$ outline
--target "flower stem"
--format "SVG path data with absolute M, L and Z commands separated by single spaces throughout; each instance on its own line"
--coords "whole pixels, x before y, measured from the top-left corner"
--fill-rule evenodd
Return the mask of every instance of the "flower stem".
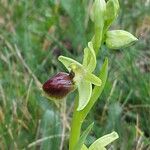
M 95 26 L 95 33 L 94 38 L 92 42 L 93 42 L 94 49 L 97 56 L 100 46 L 101 48 L 102 38 L 102 31 L 99 27 Z
M 76 111 L 78 104 L 78 97 L 76 97 L 75 100 L 75 104 L 74 109 L 73 116 L 71 124 L 71 129 L 69 143 L 69 150 L 74 150 L 74 148 L 78 141 L 80 136 L 80 134 L 82 123 L 82 119 L 80 113 L 77 111 Z

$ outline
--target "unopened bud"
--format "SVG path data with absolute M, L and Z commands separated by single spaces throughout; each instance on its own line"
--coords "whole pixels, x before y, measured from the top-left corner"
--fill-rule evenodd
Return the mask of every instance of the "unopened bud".
M 108 29 L 108 28 L 114 20 L 114 18 L 115 20 L 118 15 L 119 8 L 119 4 L 118 0 L 110 0 L 106 3 L 106 7 L 105 20 L 105 28 Z
M 62 99 L 68 95 L 66 94 L 68 94 L 75 89 L 75 87 L 73 81 L 73 77 L 74 77 L 72 73 L 68 74 L 68 73 L 61 72 L 57 74 L 51 78 L 43 84 L 43 88 L 44 92 L 48 95 L 49 98 L 54 99 Z
M 111 31 L 107 31 L 106 36 L 106 46 L 111 49 L 118 49 L 130 46 L 131 45 L 137 41 L 138 39 L 130 33 L 126 31 L 122 30 L 113 30 Z
M 101 28 L 102 29 L 103 28 L 104 18 L 104 14 L 106 10 L 106 4 L 105 0 L 95 0 L 92 7 L 91 12 L 91 16 L 90 14 L 91 19 L 95 24 L 97 26 Z

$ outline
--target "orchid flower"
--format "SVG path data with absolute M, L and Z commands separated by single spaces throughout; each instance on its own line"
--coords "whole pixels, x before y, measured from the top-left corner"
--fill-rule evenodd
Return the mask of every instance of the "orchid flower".
M 77 110 L 79 111 L 85 108 L 89 101 L 91 97 L 92 91 L 92 84 L 96 85 L 97 86 L 101 86 L 102 83 L 100 79 L 92 73 L 95 69 L 96 65 L 96 58 L 95 53 L 94 51 L 92 42 L 89 42 L 87 47 L 84 50 L 84 54 L 83 63 L 81 64 L 78 62 L 70 58 L 63 56 L 59 56 L 58 60 L 64 65 L 69 72 L 73 72 L 74 74 L 74 76 L 73 81 L 76 86 L 78 90 L 79 96 L 79 101 Z

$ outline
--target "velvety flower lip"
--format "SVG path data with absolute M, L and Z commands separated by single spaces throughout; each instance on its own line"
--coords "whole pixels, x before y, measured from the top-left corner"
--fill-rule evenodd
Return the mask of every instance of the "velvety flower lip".
M 73 77 L 74 77 L 72 73 L 68 74 L 68 73 L 61 72 L 57 74 L 48 80 L 44 83 L 42 89 L 43 87 L 44 92 L 52 99 L 61 99 L 67 96 L 67 94 L 68 94 L 72 91 L 73 91 L 75 87 L 73 81 Z

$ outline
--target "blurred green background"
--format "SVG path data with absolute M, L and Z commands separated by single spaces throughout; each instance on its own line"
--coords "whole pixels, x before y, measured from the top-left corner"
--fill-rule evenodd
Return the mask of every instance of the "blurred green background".
M 56 107 L 54 103 L 43 97 L 38 89 L 37 79 L 43 83 L 51 76 L 60 71 L 64 71 L 66 69 L 58 62 L 57 58 L 60 54 L 68 56 L 80 61 L 82 60 L 83 49 L 92 36 L 92 23 L 89 18 L 89 14 L 92 3 L 92 0 L 14 0 L 1 0 L 0 3 L 0 150 L 34 149 L 51 150 L 61 150 L 60 145 L 63 144 L 64 150 L 68 150 L 68 142 L 74 97 L 75 92 L 68 97 L 67 104 L 68 105 L 65 116 L 67 121 L 63 122 L 61 110 Z M 103 45 L 98 56 L 98 64 L 96 74 L 99 70 L 105 57 L 108 56 L 109 60 L 109 76 L 103 93 L 96 104 L 91 111 L 84 123 L 83 128 L 86 128 L 92 121 L 96 123 L 85 144 L 89 145 L 97 138 L 112 131 L 117 131 L 120 137 L 109 149 L 114 150 L 150 150 L 150 0 L 120 0 L 121 9 L 118 18 L 111 27 L 113 29 L 123 29 L 128 31 L 137 36 L 139 40 L 135 45 L 128 48 L 116 51 L 107 49 Z M 64 128 L 66 132 L 64 142 L 61 135 Z

